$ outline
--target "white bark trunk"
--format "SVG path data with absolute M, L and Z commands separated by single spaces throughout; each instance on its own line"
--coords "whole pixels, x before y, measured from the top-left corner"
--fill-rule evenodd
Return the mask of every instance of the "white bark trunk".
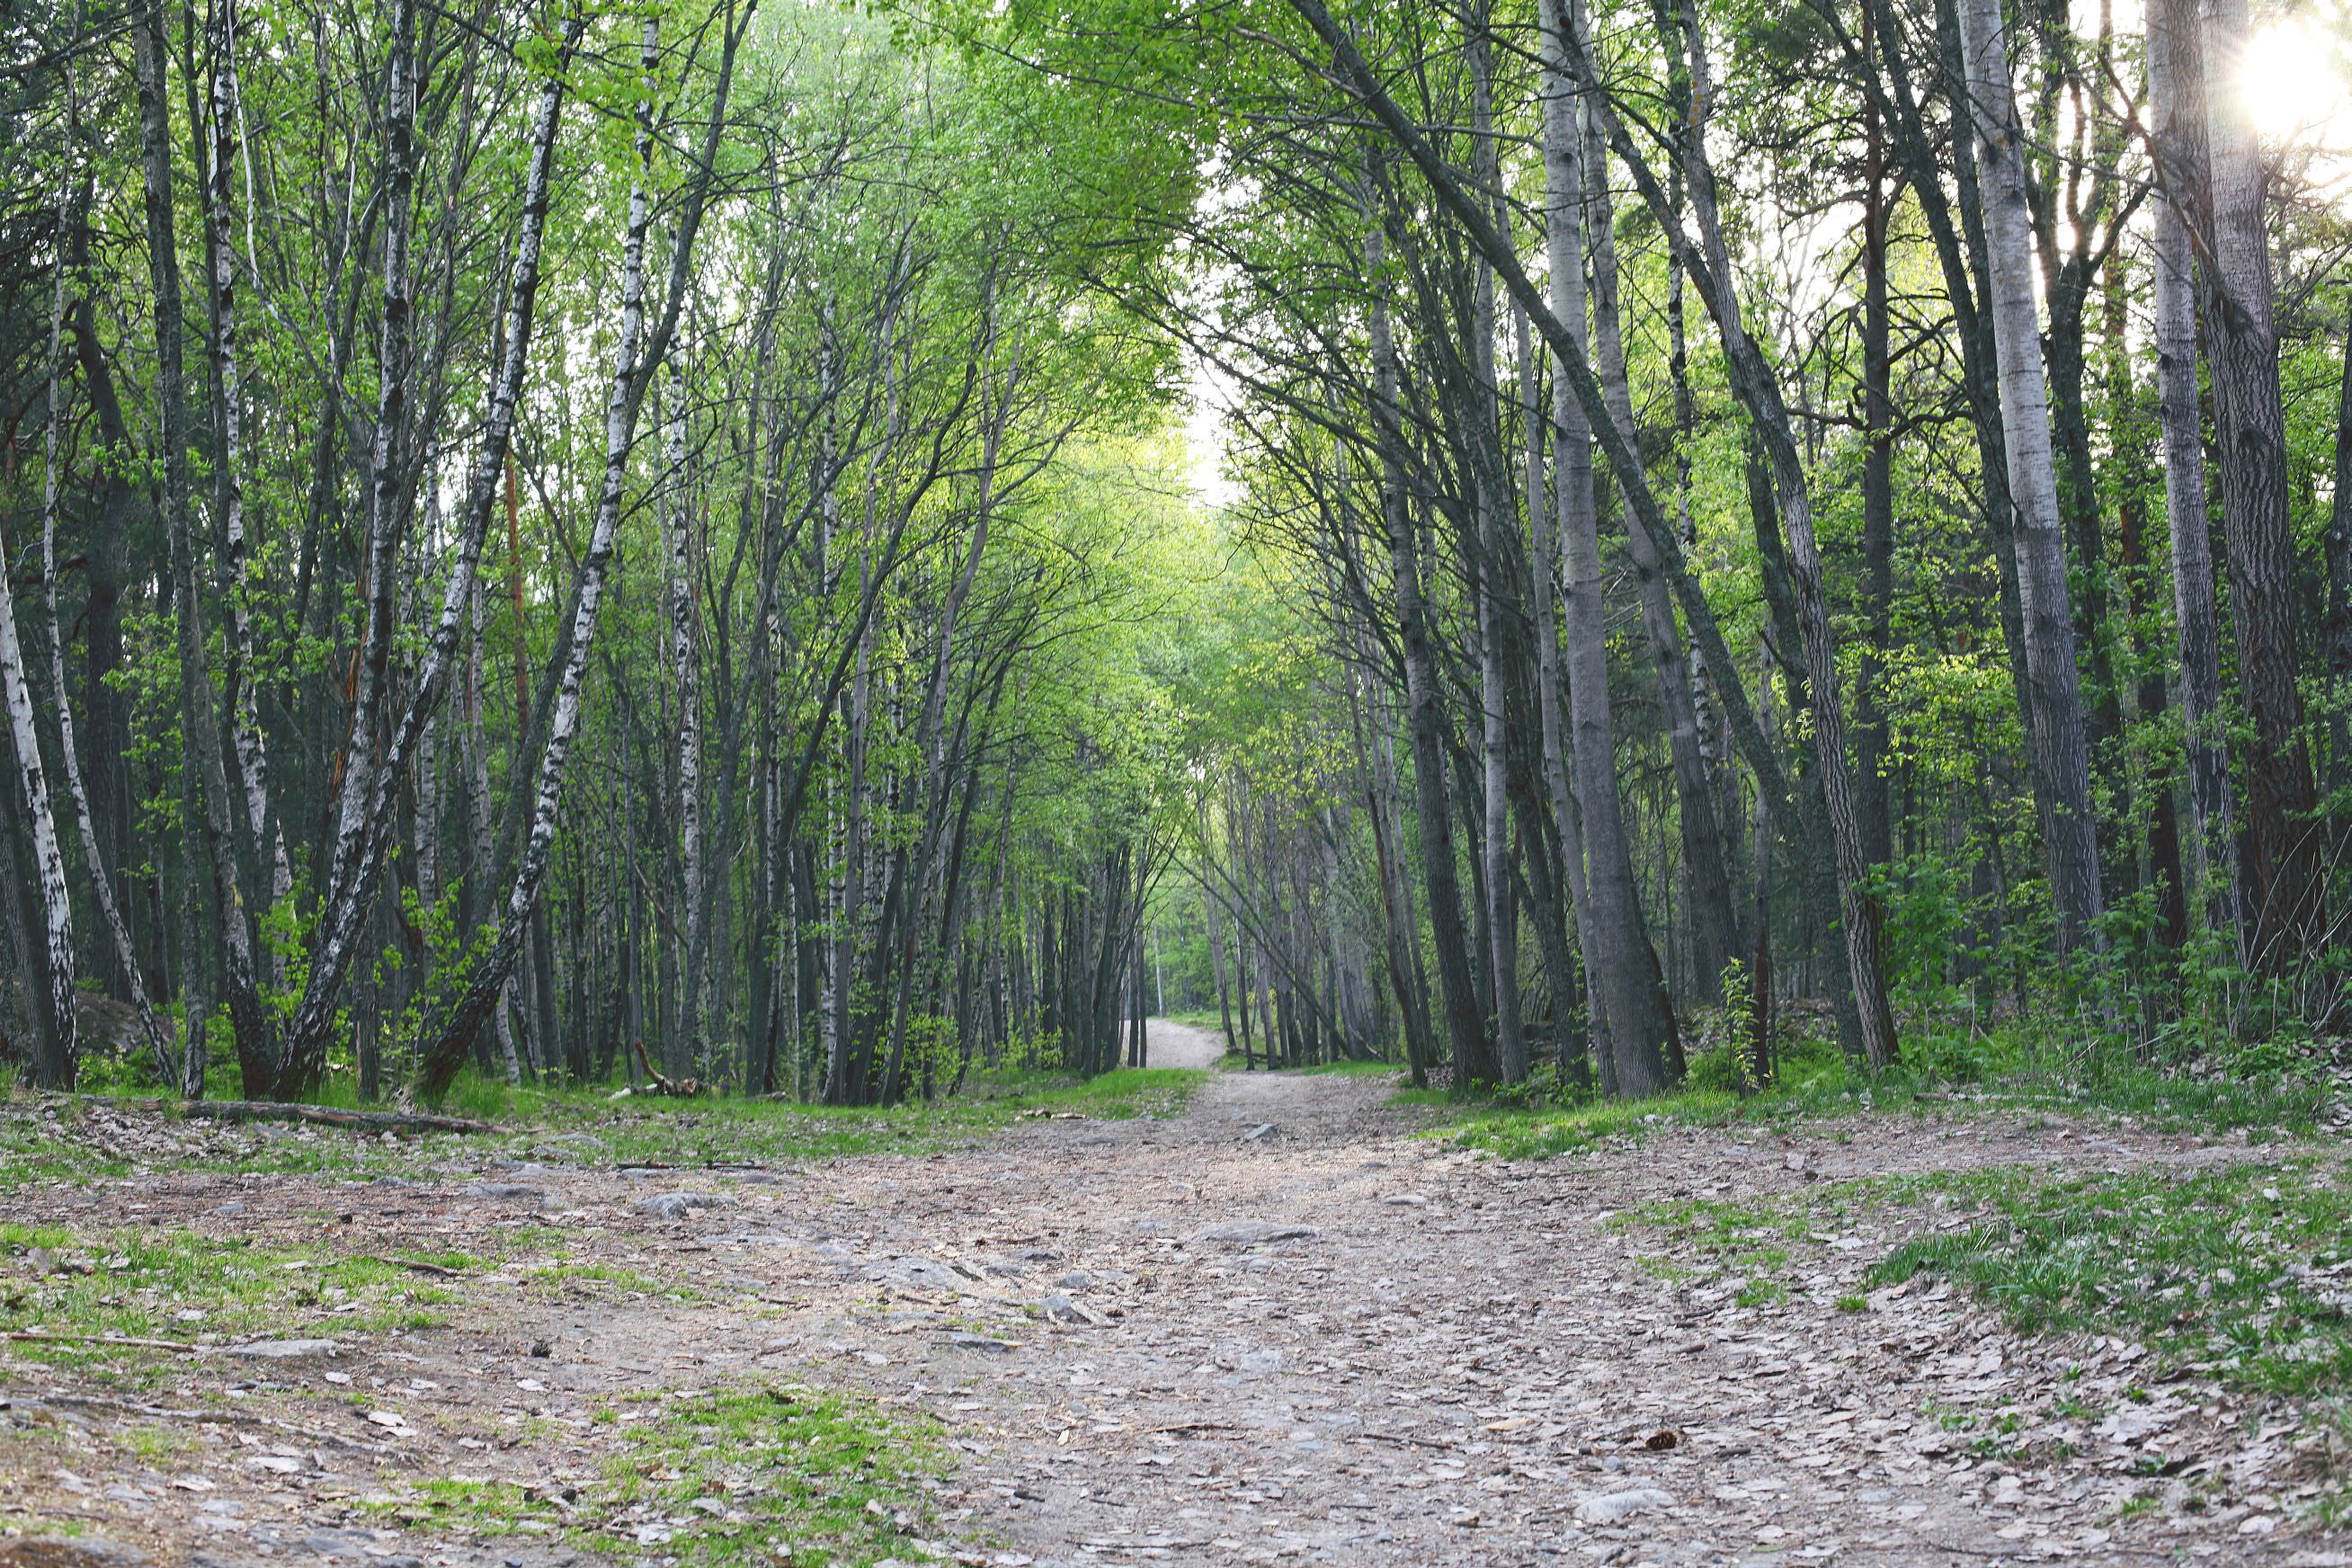
M 1639 1097 L 1666 1087 L 1664 1047 L 1667 1031 L 1637 903 L 1614 773 L 1613 728 L 1609 707 L 1605 623 L 1591 456 L 1591 426 L 1563 368 L 1555 380 L 1556 470 L 1555 506 L 1560 538 L 1566 632 L 1562 648 L 1569 687 L 1570 756 L 1581 826 L 1585 890 L 1593 947 L 1586 948 L 1589 989 L 1606 1016 L 1615 1092 Z M 1562 7 L 1546 7 L 1543 32 L 1545 75 L 1543 153 L 1552 313 L 1582 354 L 1588 333 L 1581 207 L 1585 199 L 1580 98 L 1568 72 Z
M 1978 138 L 1989 274 L 1985 286 L 1995 344 L 2009 481 L 2017 519 L 2016 551 L 2029 674 L 2037 689 L 2031 715 L 2042 827 L 2062 950 L 2095 941 L 2102 898 L 2073 621 L 2037 317 L 2032 219 L 2025 181 L 2022 140 L 2014 108 L 2000 0 L 1957 0 L 1962 50 Z
M 2180 671 L 2179 688 L 2188 759 L 2190 812 L 2189 900 L 2212 930 L 2238 944 L 2236 846 L 2219 663 L 2219 640 L 2200 405 L 2195 285 L 2190 225 L 2182 209 L 2197 202 L 2204 176 L 2203 86 L 2193 0 L 2152 0 L 2147 14 L 2147 81 L 2151 139 L 2159 151 L 2163 189 L 2155 202 L 2151 240 L 2158 407 Z
M 475 766 L 487 768 L 479 745 L 479 605 L 476 582 L 479 560 L 506 459 L 528 364 L 555 146 L 570 61 L 585 27 L 577 15 L 566 22 L 557 58 L 536 109 L 509 296 L 505 357 L 493 387 L 482 446 L 471 466 L 457 531 L 457 553 L 415 692 L 364 793 L 346 773 L 309 984 L 289 1036 L 289 1054 L 312 1065 L 321 1061 L 345 977 L 352 962 L 392 825 L 392 796 L 411 746 L 446 688 L 461 628 L 472 612 Z M 489 875 L 489 857 L 483 854 L 475 876 Z M 477 822 L 488 820 L 486 801 Z

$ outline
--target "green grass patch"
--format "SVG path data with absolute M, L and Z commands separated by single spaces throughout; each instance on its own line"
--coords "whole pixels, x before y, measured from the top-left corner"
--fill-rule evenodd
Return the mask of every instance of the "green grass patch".
M 1718 1278 L 1745 1279 L 1739 1301 L 1783 1268 L 1794 1248 L 1818 1247 L 1832 1232 L 1905 1208 L 1927 1209 L 1938 1227 L 1894 1247 L 1865 1276 L 1873 1289 L 1935 1273 L 1967 1289 L 2025 1333 L 2088 1331 L 2132 1339 L 2153 1351 L 2151 1377 L 2191 1371 L 2245 1390 L 2339 1400 L 2352 1393 L 2352 1165 L 2337 1155 L 2304 1154 L 2210 1169 L 2052 1175 L 2029 1166 L 1861 1179 L 1775 1198 L 1657 1202 L 1619 1215 L 1617 1226 L 1661 1230 L 1681 1245 L 1673 1264 L 1643 1258 L 1643 1272 L 1670 1281 L 1696 1277 L 1701 1262 Z M 1864 1296 L 1843 1295 L 1836 1303 L 1845 1312 L 1867 1310 Z
M 2163 1172 L 2037 1181 L 2022 1172 L 1913 1186 L 1974 1196 L 1987 1211 L 1971 1226 L 1900 1246 L 1872 1271 L 1873 1285 L 1895 1284 L 1931 1271 L 1963 1284 L 2028 1333 L 2085 1330 L 2133 1337 L 2157 1352 L 2163 1370 L 2198 1371 L 2241 1388 L 2307 1396 L 2341 1395 L 2352 1387 L 2352 1172 L 2341 1160 L 2304 1159 L 2190 1173 Z
M 58 1339 L 14 1341 L 8 1348 L 17 1357 L 68 1367 L 152 1369 L 167 1352 L 101 1342 L 123 1339 L 232 1343 L 253 1338 L 330 1338 L 438 1326 L 457 1296 L 447 1281 L 425 1278 L 391 1259 L 338 1254 L 324 1247 L 267 1248 L 239 1237 L 214 1237 L 184 1231 L 77 1231 L 56 1226 L 0 1225 L 0 1331 L 53 1334 Z M 470 1255 L 445 1252 L 417 1260 L 469 1274 L 486 1266 Z
M 494 1078 L 462 1077 L 443 1109 L 509 1129 L 506 1135 L 434 1133 L 392 1141 L 323 1126 L 173 1121 L 177 1148 L 143 1151 L 138 1160 L 177 1169 L 341 1175 L 356 1179 L 412 1172 L 419 1164 L 477 1164 L 490 1157 L 534 1157 L 594 1163 L 767 1164 L 888 1152 L 915 1153 L 963 1146 L 1033 1114 L 1123 1119 L 1179 1116 L 1207 1075 L 1192 1068 L 1120 1069 L 1082 1082 L 1062 1073 L 977 1073 L 959 1097 L 891 1107 L 832 1107 L 719 1096 L 684 1100 L 636 1094 L 615 1099 L 611 1088 L 510 1086 Z M 110 1147 L 110 1112 L 145 1118 L 159 1113 L 93 1095 L 21 1100 L 0 1110 L 0 1191 L 47 1182 L 83 1183 L 134 1173 L 135 1161 Z
M 412 1525 L 500 1536 L 545 1536 L 618 1560 L 636 1560 L 652 1553 L 666 1563 L 726 1568 L 760 1562 L 856 1568 L 912 1552 L 908 1538 L 929 1523 L 925 1487 L 947 1469 L 947 1452 L 936 1426 L 799 1384 L 749 1389 L 635 1395 L 601 1402 L 592 1415 L 602 1453 L 593 1479 L 556 1491 L 460 1477 L 424 1483 L 372 1507 Z
M 1972 1058 L 1942 1054 L 1942 1071 L 1898 1069 L 1873 1076 L 1855 1068 L 1827 1041 L 1791 1041 L 1774 1085 L 1752 1096 L 1737 1093 L 1725 1061 L 1703 1055 L 1675 1091 L 1635 1102 L 1578 1097 L 1551 1080 L 1486 1099 L 1436 1090 L 1400 1090 L 1399 1102 L 1447 1106 L 1455 1113 L 1451 1123 L 1428 1134 L 1506 1158 L 1541 1159 L 1641 1140 L 1662 1127 L 1783 1128 L 1895 1113 L 1922 1118 L 2025 1109 L 2123 1119 L 2165 1131 L 2246 1131 L 2252 1142 L 2314 1134 L 2333 1092 L 2321 1079 L 2287 1074 L 2198 1077 L 2150 1069 L 2117 1049 L 2063 1059 L 2017 1047 L 2004 1037 L 1986 1040 Z

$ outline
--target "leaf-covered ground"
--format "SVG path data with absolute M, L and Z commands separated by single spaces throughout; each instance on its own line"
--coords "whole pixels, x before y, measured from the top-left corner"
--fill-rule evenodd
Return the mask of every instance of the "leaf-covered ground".
M 0 1529 L 103 1536 L 169 1561 L 490 1564 L 584 1563 L 1354 1563 L 2252 1562 L 2318 1565 L 2345 1560 L 2345 1150 L 2322 1138 L 2265 1142 L 1956 1104 L 1886 1117 L 1604 1130 L 1548 1161 L 1502 1161 L 1424 1133 L 1444 1118 L 1371 1077 L 1227 1075 L 1129 1084 L 1152 1103 L 1030 1104 L 984 1128 L 918 1131 L 913 1151 L 649 1168 L 615 1129 L 387 1145 L 320 1131 L 319 1157 L 238 1173 L 232 1142 L 268 1153 L 285 1138 L 139 1120 L 26 1133 L 18 1148 L 104 1136 L 125 1166 L 17 1176 L 0 1256 L 9 1339 L 0 1431 Z M 235 1350 L 326 1341 L 280 1360 Z

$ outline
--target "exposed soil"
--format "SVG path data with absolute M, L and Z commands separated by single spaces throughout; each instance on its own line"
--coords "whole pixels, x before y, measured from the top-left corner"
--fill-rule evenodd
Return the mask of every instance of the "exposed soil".
M 1376 1078 L 1219 1073 L 1176 1121 L 1034 1121 L 970 1153 L 856 1159 L 759 1173 L 625 1173 L 587 1163 L 442 1173 L 369 1197 L 355 1221 L 367 1249 L 462 1244 L 499 1226 L 555 1224 L 570 1254 L 692 1289 L 698 1300 L 534 1289 L 516 1265 L 469 1281 L 450 1327 L 359 1338 L 332 1355 L 257 1367 L 185 1357 L 166 1370 L 185 1387 L 126 1396 L 19 1358 L 1 1363 L 0 1505 L 8 1524 L 62 1518 L 171 1562 L 421 1562 L 540 1568 L 569 1552 L 405 1531 L 360 1505 L 401 1479 L 459 1472 L 555 1489 L 589 1469 L 600 1436 L 582 1413 L 614 1391 L 793 1379 L 864 1394 L 941 1422 L 960 1460 L 902 1555 L 1013 1565 L 1290 1562 L 1396 1564 L 2138 1563 L 2158 1559 L 2326 1566 L 2352 1561 L 2305 1519 L 2314 1475 L 2284 1411 L 2185 1381 L 2137 1387 L 2134 1347 L 2113 1341 L 2023 1340 L 1939 1286 L 1895 1287 L 1849 1310 L 1870 1265 L 1932 1213 L 1890 1210 L 1805 1250 L 1819 1257 L 1782 1302 L 1739 1306 L 1731 1284 L 1659 1266 L 1673 1243 L 1617 1215 L 1658 1197 L 1739 1197 L 1854 1176 L 2032 1162 L 2090 1170 L 2246 1159 L 2232 1143 L 1984 1116 L 1944 1122 L 1861 1121 L 1795 1141 L 1660 1126 L 1643 1142 L 1532 1165 L 1478 1160 L 1426 1139 Z M 145 1178 L 126 1217 L 127 1183 L 40 1191 L 23 1217 L 98 1228 L 131 1222 L 315 1237 L 354 1200 L 334 1181 L 184 1175 Z M 241 1381 L 239 1426 L 110 1408 L 110 1398 L 159 1407 Z M 151 1463 L 122 1440 L 129 1427 L 181 1425 L 205 1440 Z M 1213 1039 L 1156 1024 L 1151 1065 L 1204 1065 Z M 636 1207 L 649 1194 L 694 1190 L 722 1203 L 663 1220 Z M 534 1195 L 465 1196 L 482 1176 Z

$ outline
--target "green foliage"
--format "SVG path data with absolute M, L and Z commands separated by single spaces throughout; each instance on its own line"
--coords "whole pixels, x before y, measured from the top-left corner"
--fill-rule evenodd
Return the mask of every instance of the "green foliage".
M 794 1383 L 710 1391 L 680 1390 L 605 1398 L 591 1413 L 604 1454 L 597 1479 L 558 1498 L 549 1489 L 453 1475 L 402 1488 L 370 1506 L 413 1527 L 467 1531 L 500 1539 L 541 1536 L 622 1560 L 658 1547 L 666 1562 L 715 1568 L 787 1561 L 826 1568 L 861 1568 L 911 1551 L 907 1538 L 930 1517 L 923 1489 L 949 1467 L 938 1426 L 908 1414 L 884 1415 L 873 1403 Z
M 112 1338 L 226 1343 L 254 1337 L 329 1337 L 434 1326 L 456 1297 L 450 1287 L 403 1267 L 400 1260 L 355 1255 L 324 1246 L 264 1247 L 242 1237 L 216 1237 L 183 1230 L 97 1230 L 0 1224 L 0 1252 L 10 1259 L 13 1271 L 0 1289 L 0 1331 L 58 1336 L 17 1342 L 15 1353 L 54 1365 L 148 1377 L 163 1351 L 100 1342 Z M 487 1266 L 482 1258 L 451 1252 L 417 1259 L 436 1268 L 469 1273 Z
M 2340 1160 L 2305 1156 L 2282 1163 L 2042 1180 L 2024 1170 L 1907 1183 L 1898 1195 L 1913 1203 L 1930 1196 L 1975 1204 L 1986 1216 L 1959 1231 L 1924 1237 L 1895 1249 L 1872 1274 L 1881 1286 L 1934 1272 L 1968 1287 L 2028 1332 L 2087 1331 L 2130 1335 L 2158 1352 L 2161 1368 L 2206 1373 L 2227 1384 L 2270 1393 L 2340 1395 L 2352 1391 L 2352 1322 L 2341 1280 L 2352 1258 L 2352 1173 Z

